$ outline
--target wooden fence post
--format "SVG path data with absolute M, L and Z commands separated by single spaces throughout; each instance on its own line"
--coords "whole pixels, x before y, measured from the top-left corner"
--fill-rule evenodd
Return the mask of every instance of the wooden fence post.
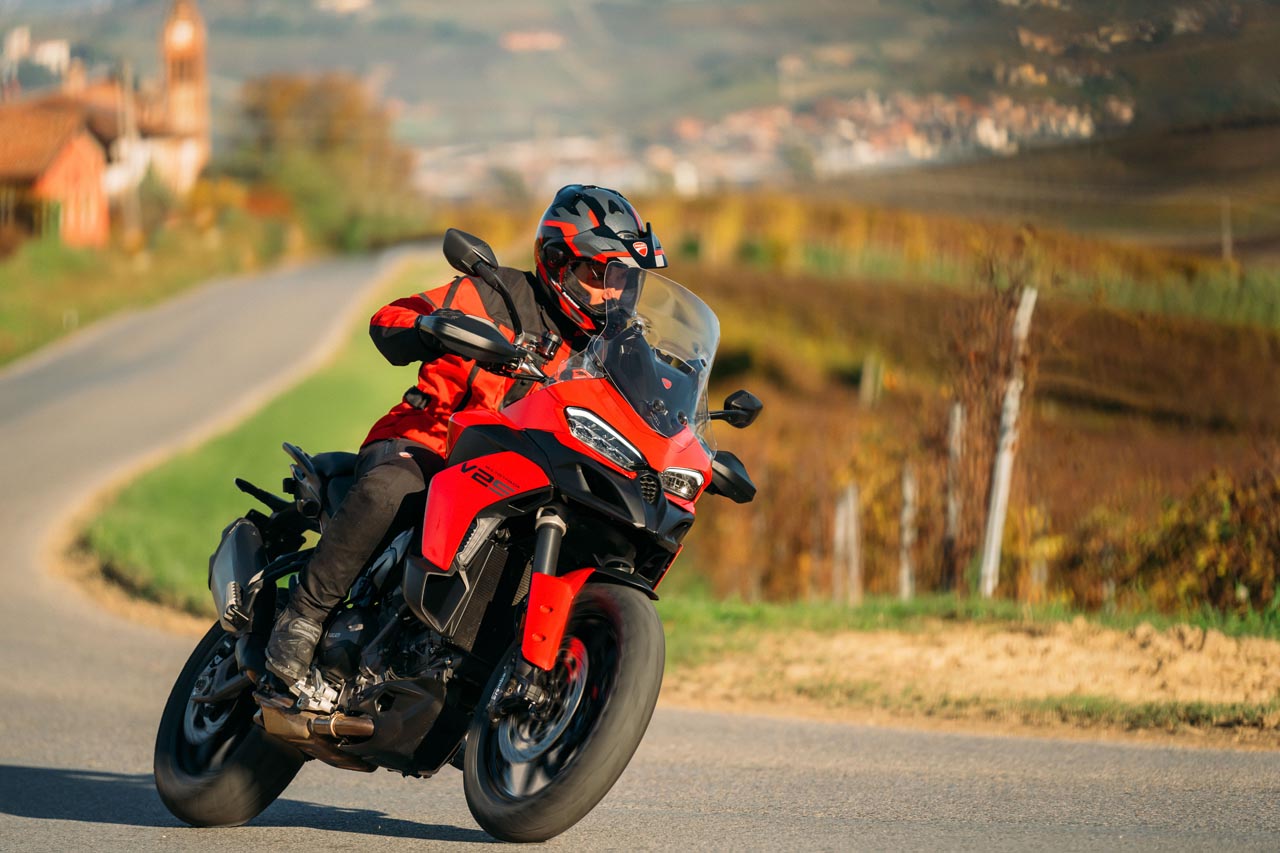
M 884 372 L 884 366 L 883 361 L 879 355 L 873 352 L 867 354 L 864 358 L 862 364 L 859 383 L 859 400 L 861 406 L 868 407 L 875 406 L 879 401 L 883 392 Z
M 863 591 L 859 514 L 859 497 L 857 485 L 851 483 L 836 502 L 832 562 L 832 588 L 833 600 L 851 606 L 858 606 L 862 603 Z
M 1229 196 L 1223 196 L 1221 200 L 1221 250 L 1222 260 L 1226 263 L 1232 263 L 1234 254 L 1232 224 L 1231 201 Z
M 863 599 L 863 569 L 861 545 L 860 514 L 860 499 L 858 486 L 853 482 L 847 492 L 848 533 L 849 539 L 849 551 L 847 567 L 846 602 L 849 606 L 861 606 Z
M 1033 288 L 1023 288 L 1014 322 L 1013 337 L 1013 374 L 1006 389 L 1002 408 L 997 450 L 992 473 L 991 490 L 981 567 L 981 593 L 984 598 L 991 598 L 997 586 L 1003 534 L 1006 519 L 1017 437 L 1017 424 L 1024 381 L 1022 374 L 1022 357 L 1038 292 Z
M 957 546 L 962 508 L 959 481 L 963 450 L 964 406 L 956 401 L 951 408 L 948 435 L 948 461 L 945 486 L 945 521 L 942 548 L 944 583 L 953 589 L 959 586 L 959 579 Z
M 900 551 L 899 594 L 901 601 L 910 601 L 914 594 L 915 582 L 914 563 L 912 554 L 916 539 L 916 517 L 917 485 L 912 463 L 907 461 L 904 465 L 902 475 L 902 486 L 903 502 L 900 529 Z
M 842 493 L 837 497 L 834 507 L 833 530 L 833 538 L 831 552 L 831 593 L 833 602 L 842 602 L 844 598 L 845 563 L 847 559 L 848 545 L 848 533 L 847 514 L 845 510 L 846 493 Z

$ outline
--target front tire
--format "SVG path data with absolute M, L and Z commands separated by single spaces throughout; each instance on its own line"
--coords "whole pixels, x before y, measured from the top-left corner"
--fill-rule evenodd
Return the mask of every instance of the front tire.
M 624 771 L 645 733 L 660 691 L 665 655 L 665 642 L 661 622 L 650 600 L 637 589 L 613 584 L 588 584 L 573 604 L 557 664 L 551 679 L 552 713 L 539 720 L 526 713 L 512 715 L 491 723 L 487 701 L 479 707 L 468 734 L 464 765 L 464 790 L 471 813 L 481 827 L 501 841 L 540 842 L 560 834 L 584 817 L 606 794 Z M 503 687 L 512 670 L 510 664 L 497 670 L 482 695 L 490 698 Z
M 176 680 L 162 715 L 155 746 L 154 773 L 158 794 L 173 816 L 196 827 L 241 825 L 259 814 L 279 796 L 295 776 L 306 758 L 300 751 L 269 736 L 252 720 L 256 709 L 250 686 L 231 697 L 215 703 L 198 703 L 192 698 L 237 676 L 234 639 L 216 623 L 199 643 Z

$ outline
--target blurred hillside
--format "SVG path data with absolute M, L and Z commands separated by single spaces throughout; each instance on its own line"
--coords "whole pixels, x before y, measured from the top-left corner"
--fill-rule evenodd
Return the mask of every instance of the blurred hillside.
M 343 69 L 363 76 L 384 93 L 403 102 L 400 131 L 415 143 L 432 144 L 477 136 L 513 137 L 622 128 L 630 135 L 657 137 L 680 116 L 717 117 L 738 109 L 782 102 L 803 104 L 875 91 L 987 98 L 997 92 L 1017 100 L 1054 99 L 1104 112 L 1132 105 L 1135 125 L 1161 127 L 1276 113 L 1280 108 L 1276 79 L 1280 8 L 1266 0 L 1072 0 L 838 0 L 658 2 L 623 0 L 531 4 L 500 0 L 479 4 L 427 4 L 405 0 L 220 0 L 207 5 L 215 100 L 228 105 L 242 80 L 269 72 Z M 0 5 L 0 29 L 28 23 L 41 37 L 68 37 L 93 56 L 132 56 L 146 74 L 163 0 L 8 0 Z
M 1224 126 L 1201 126 L 1172 131 L 1148 131 L 1108 140 L 1073 144 L 1002 158 L 920 168 L 866 173 L 820 187 L 823 192 L 872 204 L 929 210 L 952 215 L 1022 223 L 1030 221 L 1104 238 L 1208 254 L 1221 253 L 1224 215 L 1230 224 L 1233 254 L 1246 259 L 1280 257 L 1280 161 L 1274 155 L 1280 143 L 1280 121 L 1246 120 Z

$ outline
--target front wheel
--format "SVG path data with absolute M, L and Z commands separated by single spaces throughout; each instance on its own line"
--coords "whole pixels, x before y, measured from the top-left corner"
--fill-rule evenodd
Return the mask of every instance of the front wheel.
M 562 833 L 586 815 L 607 793 L 625 769 L 645 733 L 660 691 L 665 653 L 662 624 L 650 600 L 637 589 L 613 584 L 588 584 L 574 602 L 555 669 L 548 680 L 548 704 L 536 718 L 530 711 L 513 714 L 492 723 L 487 702 L 480 704 L 468 734 L 464 765 L 464 788 L 470 811 L 481 827 L 501 841 L 540 842 Z M 496 671 L 483 695 L 490 698 L 505 684 L 513 668 L 509 665 Z
M 235 656 L 235 639 L 216 623 L 199 643 L 175 683 L 160 720 L 154 756 L 155 783 L 161 799 L 173 815 L 192 826 L 231 826 L 245 823 L 271 804 L 294 778 L 306 758 L 301 752 L 269 735 L 252 721 L 256 709 L 251 686 L 241 679 Z

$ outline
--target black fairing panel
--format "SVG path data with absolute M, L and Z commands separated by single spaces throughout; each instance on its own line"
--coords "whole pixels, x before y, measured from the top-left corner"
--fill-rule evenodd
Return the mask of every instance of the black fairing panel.
M 527 458 L 546 469 L 547 461 L 539 446 L 528 438 L 532 433 L 516 430 L 500 425 L 481 425 L 467 428 L 461 434 L 450 451 L 448 459 L 449 465 L 455 465 L 485 455 L 507 451 L 513 451 Z
M 433 676 L 396 680 L 376 685 L 356 697 L 354 708 L 375 720 L 375 734 L 367 740 L 343 745 L 342 750 L 378 764 L 407 774 L 430 775 L 439 770 L 449 759 L 471 720 L 471 715 L 450 701 L 443 682 Z
M 530 432 L 529 436 L 542 450 L 548 459 L 552 482 L 566 498 L 623 523 L 639 531 L 649 531 L 660 546 L 672 553 L 678 550 L 684 535 L 695 517 L 669 501 L 661 490 L 653 503 L 644 499 L 638 479 L 628 477 L 563 444 L 550 432 Z

